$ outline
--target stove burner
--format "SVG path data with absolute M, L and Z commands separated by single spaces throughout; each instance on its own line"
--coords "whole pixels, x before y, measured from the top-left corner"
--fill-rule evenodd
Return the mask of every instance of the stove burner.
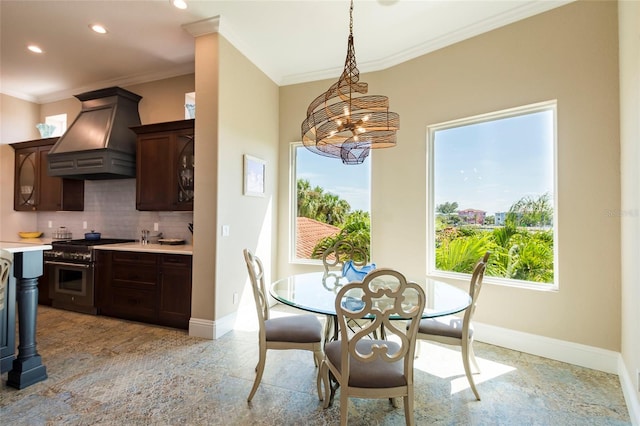
M 105 238 L 106 239 L 94 240 L 81 239 L 73 240 L 68 240 L 52 241 L 52 249 L 47 251 L 43 252 L 43 256 L 48 259 L 59 259 L 70 260 L 78 262 L 90 263 L 94 261 L 94 257 L 92 247 L 98 245 L 134 242 L 134 239 L 127 239 Z

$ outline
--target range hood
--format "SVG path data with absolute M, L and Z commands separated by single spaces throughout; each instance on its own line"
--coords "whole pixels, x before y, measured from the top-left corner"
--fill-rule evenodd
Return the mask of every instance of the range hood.
M 129 127 L 141 125 L 138 107 L 141 96 L 118 87 L 111 87 L 74 96 L 82 102 L 82 110 L 67 130 L 50 150 L 48 156 L 48 175 L 76 179 L 106 179 L 135 178 L 136 135 Z

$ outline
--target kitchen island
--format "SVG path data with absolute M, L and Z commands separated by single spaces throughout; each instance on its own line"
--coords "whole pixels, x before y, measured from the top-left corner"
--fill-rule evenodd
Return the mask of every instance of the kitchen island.
M 12 242 L 0 241 L 0 248 L 13 253 L 14 257 L 8 284 L 5 310 L 0 313 L 0 368 L 2 372 L 9 370 L 7 385 L 18 389 L 22 389 L 47 378 L 46 368 L 42 363 L 41 358 L 37 351 L 35 338 L 38 294 L 38 278 L 43 274 L 43 251 L 51 249 L 51 245 L 40 242 Z M 19 342 L 17 359 L 15 355 L 15 323 L 16 307 L 19 315 Z

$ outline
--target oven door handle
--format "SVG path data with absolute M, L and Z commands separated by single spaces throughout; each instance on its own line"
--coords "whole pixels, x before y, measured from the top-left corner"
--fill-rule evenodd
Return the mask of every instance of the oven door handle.
M 52 261 L 45 261 L 44 264 L 47 265 L 62 266 L 80 268 L 88 269 L 91 267 L 90 265 L 73 263 L 62 262 Z

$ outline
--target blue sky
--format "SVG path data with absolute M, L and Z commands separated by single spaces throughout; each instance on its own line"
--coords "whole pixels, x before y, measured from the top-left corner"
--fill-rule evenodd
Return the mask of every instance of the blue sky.
M 359 165 L 344 165 L 340 159 L 326 157 L 315 154 L 302 146 L 297 149 L 297 179 L 305 179 L 309 181 L 312 187 L 319 186 L 323 188 L 325 192 L 330 192 L 349 202 L 352 211 L 359 210 L 370 211 L 370 199 L 369 195 L 370 179 L 370 158 L 366 159 L 364 163 Z
M 471 208 L 486 211 L 488 215 L 508 210 L 513 203 L 526 196 L 537 198 L 547 192 L 553 203 L 553 110 L 546 110 L 519 116 L 436 131 L 434 154 L 434 170 L 435 206 L 447 202 L 458 202 L 459 209 Z

